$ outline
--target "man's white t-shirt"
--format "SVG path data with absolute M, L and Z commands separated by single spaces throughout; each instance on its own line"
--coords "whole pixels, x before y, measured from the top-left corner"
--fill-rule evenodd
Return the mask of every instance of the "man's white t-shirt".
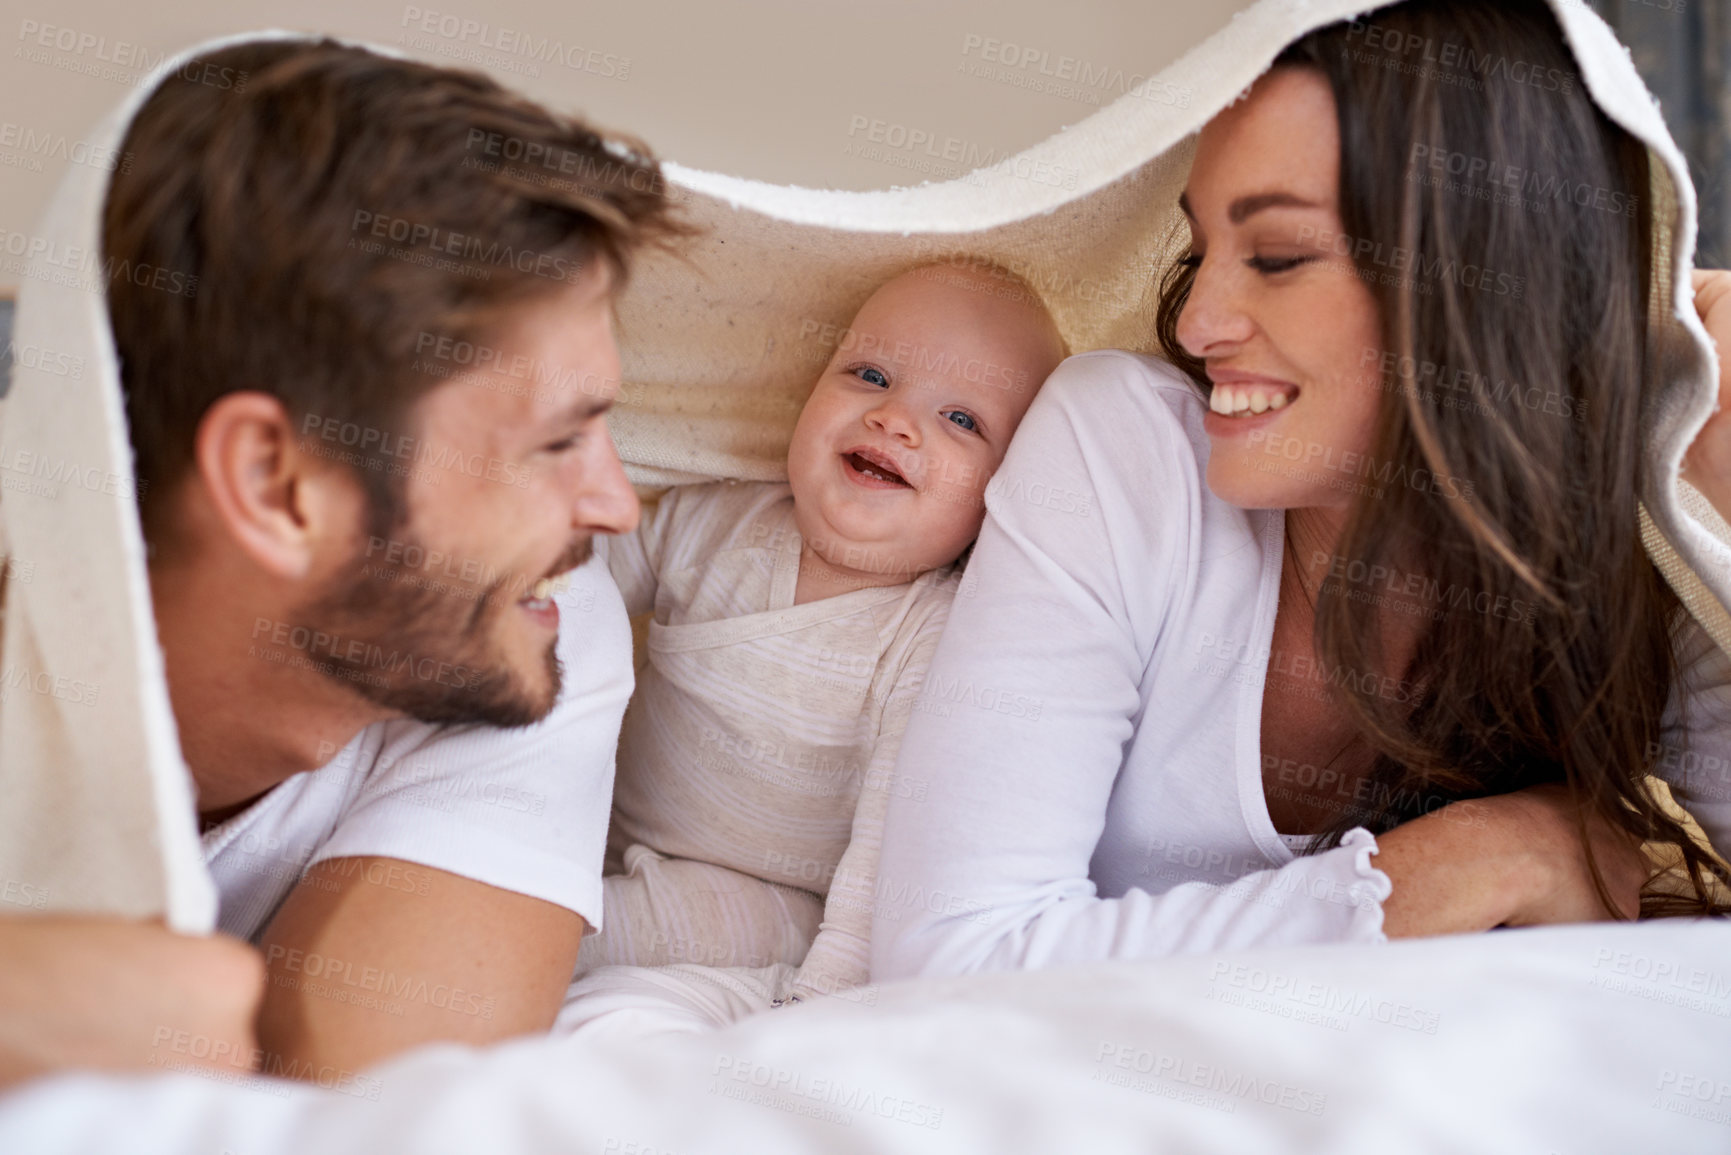
M 549 717 L 530 727 L 509 730 L 485 725 L 439 725 L 403 720 L 368 725 L 321 768 L 294 776 L 203 837 L 206 860 L 220 894 L 219 930 L 255 941 L 307 869 L 328 858 L 383 857 L 438 869 L 547 901 L 578 913 L 593 930 L 602 924 L 601 873 L 620 724 L 633 684 L 630 629 L 622 601 L 605 565 L 596 559 L 574 572 L 569 587 L 556 598 L 562 616 L 556 646 L 564 671 L 560 697 Z M 429 876 L 414 866 L 375 864 L 371 881 L 408 894 L 427 892 Z

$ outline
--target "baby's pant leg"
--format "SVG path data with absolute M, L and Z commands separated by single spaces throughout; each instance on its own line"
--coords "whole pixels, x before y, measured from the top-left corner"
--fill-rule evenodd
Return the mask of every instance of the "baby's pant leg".
M 609 966 L 598 969 L 573 983 L 552 1029 L 552 1034 L 600 1038 L 639 1038 L 662 1033 L 696 1033 L 720 1028 L 770 1008 L 785 997 L 795 968 L 779 963 L 765 968 L 713 968 L 684 964 L 659 967 Z
M 823 916 L 822 900 L 809 892 L 771 883 L 720 866 L 663 856 L 639 844 L 625 851 L 626 874 L 604 878 L 603 931 L 584 938 L 575 974 L 580 977 L 601 966 L 664 966 L 687 963 L 711 967 L 763 967 L 778 963 L 799 964 L 806 955 Z

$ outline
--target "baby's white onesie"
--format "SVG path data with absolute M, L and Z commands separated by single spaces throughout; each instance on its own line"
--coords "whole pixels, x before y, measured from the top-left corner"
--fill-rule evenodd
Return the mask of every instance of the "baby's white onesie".
M 670 489 L 634 534 L 598 541 L 631 615 L 651 611 L 646 660 L 625 718 L 618 759 L 601 933 L 585 941 L 577 976 L 617 965 L 772 969 L 768 997 L 835 992 L 866 982 L 880 819 L 891 794 L 919 795 L 923 784 L 895 779 L 895 754 L 959 580 L 953 566 L 923 574 L 910 583 L 854 591 L 794 606 L 801 545 L 786 484 L 723 482 Z

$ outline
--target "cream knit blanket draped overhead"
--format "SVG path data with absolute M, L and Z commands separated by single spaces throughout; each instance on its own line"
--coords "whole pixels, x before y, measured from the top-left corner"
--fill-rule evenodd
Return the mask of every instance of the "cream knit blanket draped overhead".
M 613 428 L 635 482 L 647 487 L 712 478 L 782 479 L 786 444 L 806 390 L 856 308 L 874 286 L 908 265 L 951 254 L 986 255 L 1022 273 L 1043 293 L 1074 351 L 1105 347 L 1151 350 L 1154 289 L 1184 240 L 1175 200 L 1187 173 L 1194 132 L 1252 82 L 1284 46 L 1310 30 L 1378 7 L 1349 0 L 1262 0 L 1151 80 L 1073 127 L 992 168 L 946 183 L 876 192 L 832 192 L 769 185 L 667 164 L 668 178 L 688 217 L 708 230 L 680 259 L 649 257 L 638 268 L 619 309 L 627 386 Z M 22 562 L 5 590 L 0 660 L 0 882 L 50 908 L 162 916 L 189 931 L 211 927 L 216 899 L 203 863 L 151 613 L 115 356 L 100 287 L 99 220 L 108 174 L 74 165 L 37 231 L 17 310 L 15 341 L 84 360 L 81 378 L 54 375 L 52 358 L 19 365 L 0 411 L 0 548 Z M 1623 47 L 1581 0 L 1552 0 L 1590 92 L 1612 119 L 1647 143 L 1657 161 L 1653 200 L 1661 217 L 1655 281 L 1668 289 L 1662 338 L 1675 351 L 1648 449 L 1655 493 L 1646 543 L 1696 616 L 1731 649 L 1731 546 L 1724 523 L 1676 478 L 1684 449 L 1716 404 L 1716 363 L 1687 288 L 1696 231 L 1696 201 L 1683 160 Z M 114 146 L 150 84 L 142 86 L 88 140 Z

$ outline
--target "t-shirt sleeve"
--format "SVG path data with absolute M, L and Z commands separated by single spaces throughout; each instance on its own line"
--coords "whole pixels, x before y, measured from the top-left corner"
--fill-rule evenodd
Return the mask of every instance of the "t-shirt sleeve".
M 1678 638 L 1679 676 L 1673 689 L 1673 702 L 1658 749 L 1651 752 L 1654 771 L 1670 785 L 1673 795 L 1698 823 L 1714 849 L 1722 856 L 1731 854 L 1731 659 L 1691 618 Z
M 1142 702 L 1140 685 L 1148 661 L 1155 660 L 1165 610 L 1158 594 L 1131 599 L 1135 583 L 1176 583 L 1185 571 L 1201 483 L 1190 441 L 1173 409 L 1154 392 L 1166 384 L 1148 364 L 1125 354 L 1093 354 L 1067 360 L 1042 387 L 986 495 L 987 516 L 926 680 L 926 701 L 913 714 L 902 742 L 897 773 L 927 787 L 923 799 L 891 797 L 885 824 L 872 943 L 874 980 L 1158 956 L 1191 951 L 1343 940 L 1379 941 L 1388 878 L 1368 866 L 1375 841 L 1359 830 L 1337 849 L 1221 886 L 1191 883 L 1157 894 L 1134 888 L 1117 898 L 1098 895 L 1091 871 L 1127 749 L 1144 710 L 1184 710 L 1184 702 Z M 1328 900 L 1291 902 L 1293 894 Z
M 598 558 L 577 570 L 569 587 L 555 597 L 561 614 L 557 651 L 564 673 L 555 709 L 539 723 L 516 730 L 477 725 L 436 727 L 418 723 L 392 723 L 376 759 L 341 812 L 331 836 L 315 851 L 311 861 L 354 856 L 391 857 L 438 869 L 566 907 L 598 930 L 602 919 L 601 875 L 620 723 L 633 683 L 629 627 L 621 599 Z

